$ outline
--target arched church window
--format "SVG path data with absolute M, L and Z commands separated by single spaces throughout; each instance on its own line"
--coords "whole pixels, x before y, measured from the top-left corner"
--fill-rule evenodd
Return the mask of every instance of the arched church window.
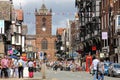
M 45 39 L 43 39 L 41 43 L 42 47 L 42 49 L 48 49 L 48 41 Z

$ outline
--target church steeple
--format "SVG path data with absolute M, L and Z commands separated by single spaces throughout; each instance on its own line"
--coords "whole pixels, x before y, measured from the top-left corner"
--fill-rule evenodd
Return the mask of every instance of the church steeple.
M 49 10 L 47 9 L 45 3 L 44 5 L 44 0 L 43 1 L 43 2 L 40 9 L 39 10 L 35 10 L 35 15 L 52 15 L 52 9 Z

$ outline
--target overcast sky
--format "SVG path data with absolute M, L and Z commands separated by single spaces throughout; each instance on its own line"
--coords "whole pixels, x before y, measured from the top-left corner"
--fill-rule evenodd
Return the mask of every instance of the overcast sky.
M 55 35 L 56 33 L 56 29 L 60 27 L 66 27 L 66 23 L 67 19 L 74 20 L 74 16 L 76 11 L 75 4 L 75 0 L 13 0 L 14 7 L 17 9 L 21 8 L 20 7 L 20 2 L 22 7 L 22 8 L 24 11 L 24 23 L 28 25 L 28 34 L 33 34 L 37 33 L 35 31 L 35 18 L 34 11 L 35 13 L 35 8 L 40 9 L 42 4 L 44 3 L 49 10 L 51 8 L 53 13 L 52 20 L 52 34 Z

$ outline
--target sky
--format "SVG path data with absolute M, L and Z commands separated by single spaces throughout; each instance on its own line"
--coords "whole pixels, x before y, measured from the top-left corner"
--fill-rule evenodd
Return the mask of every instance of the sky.
M 27 24 L 28 28 L 28 34 L 34 35 L 36 33 L 35 30 L 35 17 L 34 13 L 36 8 L 37 10 L 40 9 L 42 4 L 44 3 L 46 5 L 47 9 L 50 9 L 51 7 L 53 15 L 52 18 L 52 34 L 55 35 L 56 33 L 56 29 L 60 27 L 66 27 L 67 21 L 66 23 L 67 19 L 74 20 L 74 16 L 76 12 L 75 4 L 75 0 L 13 0 L 13 4 L 15 8 L 15 9 L 19 9 L 20 8 L 20 4 L 21 6 L 24 11 L 24 24 Z

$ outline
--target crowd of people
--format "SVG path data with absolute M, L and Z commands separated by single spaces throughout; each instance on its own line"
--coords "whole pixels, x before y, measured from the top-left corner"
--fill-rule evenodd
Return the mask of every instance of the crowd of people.
M 54 61 L 48 62 L 47 66 L 51 68 L 55 71 L 57 71 L 59 68 L 62 72 L 63 70 L 66 71 L 73 71 L 73 72 L 82 70 L 82 69 L 79 64 L 80 63 L 78 63 L 73 60 L 67 61 L 68 60 L 60 61 L 56 61 L 58 60 Z
M 16 59 L 11 58 L 8 56 L 4 56 L 4 57 L 0 59 L 0 77 L 3 78 L 8 78 L 13 77 L 17 78 L 21 78 L 25 77 L 22 75 L 24 74 L 23 71 L 25 67 L 28 67 L 28 73 L 30 78 L 31 78 L 35 75 L 33 74 L 35 69 L 36 72 L 36 68 L 37 64 L 36 61 L 31 60 L 33 59 L 30 59 L 26 61 L 23 60 L 22 57 L 20 57 Z M 73 72 L 77 71 L 81 71 L 85 70 L 85 66 L 83 67 L 81 67 L 79 63 L 74 60 L 68 60 L 70 61 L 65 60 L 61 60 L 61 61 L 56 60 L 54 61 L 47 61 L 46 64 L 47 68 L 51 68 L 55 71 L 57 71 L 59 68 L 62 72 L 63 70 L 66 71 L 73 71 Z M 91 65 L 90 68 L 93 68 L 94 74 L 93 73 L 94 77 L 94 80 L 98 79 L 99 80 L 104 80 L 104 62 L 102 58 L 100 60 L 98 56 L 95 56 L 95 59 L 94 57 Z
M 24 67 L 28 66 L 26 67 L 28 67 L 29 77 L 33 77 L 33 72 L 35 64 L 36 65 L 32 59 L 30 59 L 26 61 L 23 60 L 22 57 L 16 58 L 18 59 L 11 58 L 8 56 L 4 56 L 4 57 L 0 59 L 0 77 L 3 78 L 8 78 L 12 77 L 19 78 L 23 78 L 24 77 L 23 74 Z
M 62 72 L 62 70 L 67 71 L 74 71 L 72 72 L 81 71 L 85 71 L 86 69 L 86 63 L 82 66 L 80 66 L 80 64 L 73 60 L 67 61 L 68 60 L 64 60 L 62 61 L 52 61 L 47 64 L 47 66 L 51 68 L 55 71 L 57 71 L 59 68 Z M 93 80 L 104 80 L 104 59 L 99 57 L 98 55 L 94 56 L 93 55 L 92 64 L 90 66 L 91 69 L 92 67 L 93 71 Z

